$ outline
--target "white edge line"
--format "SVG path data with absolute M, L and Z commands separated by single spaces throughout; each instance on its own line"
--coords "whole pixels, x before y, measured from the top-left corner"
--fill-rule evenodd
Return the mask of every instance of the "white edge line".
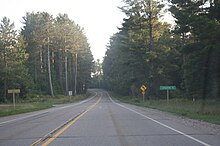
M 197 142 L 205 146 L 211 146 L 211 145 L 206 143 L 191 136 L 186 134 L 185 133 L 171 127 L 156 120 L 147 116 L 136 111 L 132 109 L 120 104 L 115 102 L 110 96 L 108 93 L 109 92 L 106 92 L 112 103 L 113 103 L 117 105 L 133 112 L 152 121 L 171 130 L 176 132 L 184 136 Z
M 42 112 L 36 114 L 25 116 L 26 117 L 16 118 L 11 120 L 5 121 L 0 123 L 0 126 L 3 124 L 11 123 L 12 122 L 20 120 L 31 117 L 39 115 L 45 113 L 46 111 Z
M 82 104 L 91 100 L 97 95 L 97 92 L 95 92 L 95 95 L 91 97 L 90 98 L 77 103 L 72 105 L 66 105 L 68 106 L 59 107 L 54 109 L 50 109 L 47 111 L 51 111 L 49 112 L 54 111 L 67 108 L 74 106 L 76 106 Z
M 73 105 L 70 105 L 66 106 L 53 109 L 49 109 L 45 111 L 41 112 L 39 112 L 35 114 L 30 115 L 19 118 L 17 118 L 10 120 L 5 121 L 0 123 L 0 126 L 4 124 L 10 123 L 21 120 L 31 117 L 33 117 L 44 113 L 58 110 L 66 108 L 73 106 L 79 105 L 89 101 L 93 99 L 97 94 L 97 92 L 95 92 L 95 95 L 88 99 L 80 102 Z

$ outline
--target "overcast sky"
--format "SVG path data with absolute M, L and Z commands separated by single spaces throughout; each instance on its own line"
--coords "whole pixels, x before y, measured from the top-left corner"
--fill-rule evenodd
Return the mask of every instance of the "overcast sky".
M 0 0 L 0 17 L 1 21 L 4 16 L 8 17 L 11 21 L 15 23 L 16 28 L 20 28 L 22 25 L 21 21 L 23 16 L 25 16 L 26 12 L 33 12 L 44 11 L 49 13 L 55 16 L 59 13 L 64 13 L 68 14 L 69 18 L 79 25 L 84 28 L 87 37 L 94 57 L 96 59 L 102 59 L 104 57 L 106 46 L 109 41 L 110 36 L 117 32 L 117 27 L 120 27 L 125 15 L 116 7 L 124 5 L 120 0 Z

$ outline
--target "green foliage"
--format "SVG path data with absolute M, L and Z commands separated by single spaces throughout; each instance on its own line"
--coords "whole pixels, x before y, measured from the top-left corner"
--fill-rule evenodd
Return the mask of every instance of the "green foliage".
M 101 88 L 102 86 L 102 89 L 104 85 L 103 76 L 102 65 L 99 59 L 97 59 L 94 64 L 93 69 L 92 78 L 91 82 L 90 87 L 95 88 Z
M 0 68 L 1 66 L 0 75 L 0 101 L 6 100 L 7 89 L 16 88 L 20 88 L 21 92 L 20 97 L 25 97 L 26 94 L 32 92 L 32 93 L 51 94 L 53 97 L 53 91 L 57 94 L 67 94 L 69 90 L 73 92 L 75 88 L 78 93 L 86 92 L 87 87 L 90 82 L 93 63 L 93 57 L 86 37 L 82 28 L 71 20 L 70 20 L 66 14 L 60 14 L 55 18 L 47 12 L 38 12 L 27 13 L 23 18 L 24 25 L 19 35 L 14 28 L 14 24 L 10 22 L 9 18 L 3 17 L 0 29 Z
M 201 1 L 203 0 L 194 1 L 184 0 L 180 1 L 172 0 L 172 4 L 171 11 L 176 19 L 177 26 L 175 30 L 176 33 L 181 35 L 184 42 L 182 46 L 182 52 L 184 57 L 183 68 L 184 85 L 187 97 L 207 99 L 205 98 L 219 99 L 220 91 L 219 72 L 220 67 L 219 55 L 220 57 L 219 45 L 220 31 L 219 15 L 220 13 L 218 9 L 220 5 L 219 1 L 216 0 L 212 1 Z
M 208 1 L 199 0 L 195 1 L 191 0 L 170 0 L 171 4 L 170 10 L 176 19 L 175 30 L 170 30 L 170 25 L 159 21 L 162 6 L 157 1 L 151 0 L 125 0 L 125 6 L 121 8 L 122 10 L 127 16 L 118 32 L 110 39 L 110 43 L 103 62 L 103 66 L 104 80 L 107 88 L 124 95 L 141 96 L 137 92 L 141 85 L 144 84 L 148 86 L 147 98 L 157 98 L 164 97 L 164 92 L 159 91 L 159 86 L 164 85 L 176 85 L 178 90 L 174 92 L 175 97 L 186 97 L 190 99 L 194 98 L 206 100 L 207 99 L 212 99 L 219 100 L 220 94 L 220 54 L 219 43 L 220 33 L 219 10 L 220 4 L 218 0 Z M 204 108 L 205 102 L 204 102 L 201 109 Z
M 3 91 L 0 95 L 0 101 L 5 101 L 7 100 L 6 95 L 7 97 L 7 90 L 17 88 L 21 89 L 21 95 L 25 95 L 28 92 L 27 89 L 32 89 L 33 87 L 33 83 L 32 79 L 28 73 L 28 70 L 24 64 L 26 61 L 28 57 L 28 55 L 25 51 L 25 42 L 22 36 L 23 35 L 18 35 L 14 28 L 14 24 L 9 22 L 11 21 L 8 18 L 4 17 L 1 24 L 0 31 L 0 64 L 1 68 L 0 73 L 0 90 Z
M 68 94 L 68 90 L 74 91 L 75 85 L 75 79 L 74 77 L 77 73 L 77 92 L 85 92 L 88 83 L 89 83 L 91 74 L 92 62 L 93 58 L 91 52 L 86 36 L 85 36 L 82 28 L 74 23 L 74 21 L 70 20 L 66 14 L 60 14 L 55 18 L 45 12 L 39 12 L 37 13 L 27 13 L 24 19 L 24 27 L 21 33 L 24 35 L 28 45 L 26 48 L 27 52 L 30 54 L 27 65 L 30 69 L 30 73 L 34 79 L 36 85 L 41 92 L 49 94 L 51 89 L 49 89 L 49 79 L 50 75 L 47 75 L 51 72 L 52 83 L 55 89 L 55 93 L 64 94 Z M 50 72 L 48 71 L 49 63 L 50 59 Z M 48 50 L 50 52 L 48 57 Z M 76 64 L 78 69 L 76 70 Z M 49 60 L 47 59 L 50 56 Z
M 108 88 L 118 93 L 126 95 L 131 94 L 134 96 L 139 96 L 140 92 L 139 89 L 142 84 L 147 84 L 149 91 L 147 97 L 154 98 L 159 96 L 159 86 L 164 84 L 168 84 L 170 85 L 174 84 L 180 88 L 181 80 L 180 70 L 181 68 L 181 56 L 180 51 L 177 47 L 179 40 L 173 37 L 169 30 L 169 25 L 166 23 L 161 23 L 158 18 L 159 12 L 161 8 L 160 4 L 154 1 L 150 1 L 153 3 L 149 6 L 149 1 L 125 1 L 128 5 L 122 9 L 129 17 L 123 21 L 122 27 L 119 32 L 112 37 L 103 63 L 103 67 L 104 79 Z M 150 11 L 152 7 L 154 10 Z M 178 43 L 173 43 L 175 41 Z

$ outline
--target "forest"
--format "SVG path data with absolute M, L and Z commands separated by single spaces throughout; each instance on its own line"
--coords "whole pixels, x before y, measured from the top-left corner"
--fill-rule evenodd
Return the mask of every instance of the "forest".
M 177 90 L 171 92 L 172 97 L 179 98 L 211 100 L 220 100 L 220 0 L 171 0 L 164 2 L 153 0 L 124 0 L 125 5 L 120 8 L 127 16 L 123 21 L 122 25 L 117 33 L 112 36 L 108 45 L 102 66 L 103 70 L 103 74 L 101 74 L 101 84 L 107 89 L 118 93 L 122 95 L 131 95 L 135 97 L 141 97 L 140 86 L 144 84 L 147 88 L 146 98 L 151 99 L 166 98 L 166 92 L 160 90 L 160 86 L 176 86 Z M 174 25 L 161 21 L 162 16 L 166 11 L 170 11 L 175 20 Z M 164 7 L 168 5 L 170 7 Z
M 16 30 L 14 24 L 6 17 L 2 18 L 0 26 L 0 102 L 4 102 L 7 101 L 7 91 L 10 89 L 20 89 L 21 92 L 19 98 L 25 98 L 29 94 L 45 94 L 53 96 L 58 94 L 63 95 L 68 95 L 68 91 L 72 91 L 74 95 L 85 92 L 91 79 L 91 75 L 93 63 L 93 58 L 88 41 L 84 32 L 83 28 L 78 25 L 65 14 L 59 14 L 55 17 L 46 12 L 33 13 L 27 13 L 23 18 L 23 26 L 20 30 Z
M 176 86 L 177 90 L 171 92 L 171 97 L 178 98 L 220 100 L 220 0 L 165 0 L 161 1 L 155 0 L 123 0 L 124 6 L 120 7 L 121 11 L 126 14 L 122 24 L 118 31 L 110 39 L 103 62 L 100 60 L 94 61 L 87 38 L 82 27 L 78 25 L 65 14 L 59 14 L 55 17 L 46 12 L 28 12 L 23 18 L 23 26 L 20 30 L 16 30 L 13 22 L 7 17 L 2 18 L 0 24 L 0 102 L 7 102 L 8 89 L 21 89 L 20 98 L 25 98 L 29 94 L 64 95 L 68 95 L 68 91 L 73 91 L 73 95 L 86 92 L 86 88 L 93 87 L 104 88 L 122 95 L 130 95 L 136 97 L 141 97 L 140 87 L 144 84 L 147 88 L 146 97 L 149 99 L 159 99 L 165 97 L 166 92 L 160 90 L 160 86 Z M 171 24 L 161 20 L 167 11 L 171 13 L 175 20 L 175 24 Z

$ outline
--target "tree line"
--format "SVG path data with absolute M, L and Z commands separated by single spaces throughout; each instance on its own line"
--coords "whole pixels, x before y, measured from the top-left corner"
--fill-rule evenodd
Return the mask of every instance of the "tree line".
M 132 95 L 137 97 L 140 93 L 140 88 L 142 84 L 146 85 L 148 89 L 147 98 L 156 98 L 165 97 L 163 91 L 160 91 L 160 86 L 169 85 L 177 86 L 177 90 L 173 92 L 173 97 L 186 97 L 190 99 L 220 99 L 220 40 L 220 2 L 217 0 L 168 0 L 170 6 L 169 10 L 175 19 L 175 25 L 173 26 L 167 23 L 161 21 L 161 16 L 165 10 L 164 3 L 154 0 L 124 0 L 125 5 L 120 9 L 128 16 L 124 20 L 121 27 L 118 32 L 111 37 L 102 66 L 103 66 L 103 80 L 106 88 L 124 95 Z
M 21 97 L 25 97 L 27 93 L 48 94 L 53 96 L 57 94 L 63 94 L 68 95 L 68 91 L 73 91 L 73 94 L 81 93 L 85 92 L 91 79 L 91 74 L 93 63 L 93 58 L 88 41 L 83 29 L 67 16 L 67 14 L 59 14 L 55 17 L 46 12 L 39 12 L 26 13 L 23 19 L 23 26 L 20 31 L 15 30 L 14 23 L 11 23 L 9 18 L 5 17 L 2 19 L 0 29 L 0 93 L 1 101 L 7 101 L 7 90 L 17 88 L 21 89 Z

